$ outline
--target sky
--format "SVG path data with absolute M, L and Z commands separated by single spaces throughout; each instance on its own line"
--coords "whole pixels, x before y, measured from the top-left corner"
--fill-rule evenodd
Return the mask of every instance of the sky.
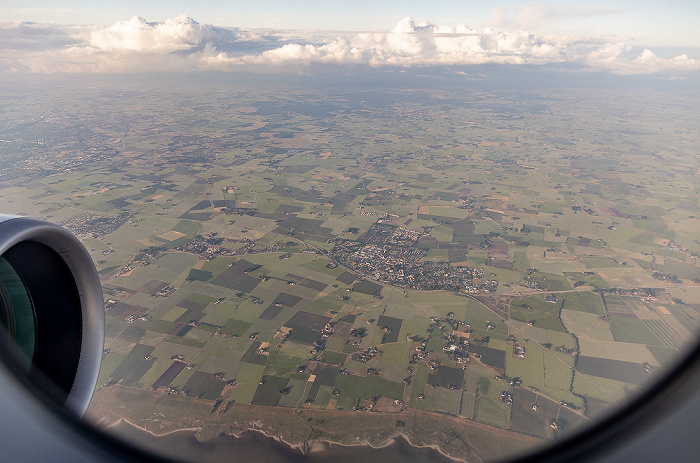
M 306 73 L 323 68 L 458 66 L 487 63 L 548 65 L 569 63 L 589 70 L 626 74 L 679 73 L 700 72 L 700 3 L 696 0 L 670 0 L 655 2 L 649 0 L 512 2 L 423 0 L 355 0 L 343 6 L 326 0 L 192 1 L 175 0 L 152 2 L 128 0 L 103 2 L 63 0 L 58 8 L 55 2 L 5 0 L 0 7 L 0 72 L 133 72 L 159 70 L 216 70 L 242 72 L 287 72 Z

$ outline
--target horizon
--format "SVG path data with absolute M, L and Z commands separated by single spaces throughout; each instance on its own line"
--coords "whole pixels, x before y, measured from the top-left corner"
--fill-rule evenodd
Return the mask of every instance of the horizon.
M 4 7 L 0 11 L 9 21 L 0 22 L 0 38 L 6 44 L 0 52 L 0 73 L 110 73 L 215 70 L 242 73 L 310 74 L 334 69 L 340 72 L 361 72 L 368 69 L 412 69 L 436 66 L 448 69 L 485 64 L 572 66 L 582 70 L 623 75 L 650 74 L 677 76 L 693 75 L 700 71 L 700 31 L 685 28 L 684 24 L 700 16 L 700 7 L 672 1 L 676 9 L 664 9 L 662 14 L 647 3 L 633 7 L 622 2 L 620 8 L 604 6 L 601 2 L 581 8 L 568 2 L 553 4 L 529 3 L 512 6 L 489 5 L 448 17 L 445 13 L 446 4 L 439 4 L 437 14 L 430 16 L 424 9 L 412 4 L 402 8 L 389 1 L 375 8 L 376 15 L 365 15 L 364 22 L 354 17 L 360 5 L 332 11 L 335 16 L 344 14 L 345 21 L 338 21 L 318 12 L 311 14 L 314 2 L 304 2 L 294 14 L 280 9 L 261 14 L 262 7 L 255 7 L 235 18 L 241 7 L 222 9 L 218 18 L 213 15 L 215 8 L 172 6 L 133 8 L 130 1 L 118 8 L 77 10 L 78 2 L 67 4 L 64 9 Z M 656 13 L 655 30 L 649 31 L 649 22 Z
M 201 22 L 222 27 L 264 28 L 297 30 L 368 31 L 389 31 L 402 17 L 412 17 L 417 21 L 456 26 L 462 24 L 481 29 L 489 27 L 503 29 L 527 30 L 531 32 L 579 35 L 614 35 L 635 41 L 636 46 L 699 46 L 700 34 L 695 25 L 700 9 L 698 3 L 682 0 L 672 0 L 661 4 L 651 0 L 637 1 L 619 0 L 613 3 L 595 0 L 583 6 L 572 0 L 530 2 L 526 1 L 514 1 L 506 3 L 494 1 L 465 4 L 439 0 L 427 6 L 423 2 L 387 0 L 380 2 L 359 1 L 348 5 L 330 7 L 315 0 L 303 0 L 294 4 L 293 8 L 278 0 L 259 2 L 254 4 L 211 1 L 195 5 L 185 1 L 151 2 L 147 5 L 131 0 L 125 0 L 116 5 L 96 5 L 76 0 L 64 1 L 59 9 L 52 2 L 34 1 L 30 7 L 24 2 L 10 0 L 5 7 L 0 7 L 0 14 L 8 21 L 29 21 L 41 23 L 111 25 L 139 15 L 152 23 L 184 14 Z

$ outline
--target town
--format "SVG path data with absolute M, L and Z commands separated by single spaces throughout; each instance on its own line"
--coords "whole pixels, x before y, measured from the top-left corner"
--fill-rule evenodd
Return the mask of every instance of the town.
M 493 279 L 484 279 L 484 269 L 450 265 L 448 262 L 422 262 L 421 258 L 425 255 L 425 250 L 414 246 L 424 234 L 388 223 L 385 219 L 379 219 L 368 231 L 358 237 L 357 241 L 345 240 L 337 240 L 330 254 L 335 259 L 347 267 L 384 283 L 415 289 L 428 290 L 445 290 L 471 292 L 495 292 L 498 286 L 498 281 Z

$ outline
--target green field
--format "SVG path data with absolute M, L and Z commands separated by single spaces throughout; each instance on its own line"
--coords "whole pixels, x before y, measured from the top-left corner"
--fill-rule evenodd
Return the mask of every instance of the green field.
M 554 91 L 542 80 L 518 93 L 502 88 L 503 80 L 466 81 L 471 77 L 447 72 L 437 80 L 389 70 L 368 87 L 355 77 L 338 75 L 322 86 L 301 67 L 299 81 L 270 73 L 253 81 L 212 76 L 189 86 L 162 76 L 150 83 L 138 75 L 48 76 L 39 93 L 34 90 L 43 77 L 3 76 L 0 123 L 0 200 L 3 212 L 44 218 L 75 232 L 97 265 L 105 296 L 105 349 L 98 388 L 107 395 L 117 382 L 124 390 L 158 394 L 161 402 L 198 404 L 211 414 L 201 420 L 183 416 L 184 427 L 234 426 L 214 406 L 225 386 L 234 402 L 249 407 L 244 419 L 267 429 L 269 416 L 299 406 L 300 430 L 308 412 L 319 422 L 382 397 L 405 401 L 405 411 L 352 412 L 352 419 L 387 420 L 363 433 L 333 436 L 340 443 L 394 431 L 395 413 L 429 415 L 449 423 L 457 415 L 506 430 L 512 424 L 525 433 L 532 404 L 508 406 L 498 396 L 510 386 L 496 375 L 520 378 L 555 414 L 560 402 L 602 408 L 625 398 L 638 387 L 592 374 L 640 382 L 634 374 L 667 366 L 694 338 L 700 318 L 697 224 L 698 114 L 687 110 L 699 97 L 632 85 L 595 88 L 566 81 L 566 92 Z M 148 390 L 169 367 L 179 360 L 187 364 L 169 386 L 190 396 Z M 149 427 L 176 422 L 181 408 L 165 418 L 155 407 L 142 410 Z M 543 417 L 535 425 L 545 427 L 532 434 L 551 436 Z M 472 428 L 467 440 L 475 452 L 480 448 Z M 114 418 L 127 417 L 126 405 L 115 407 Z M 587 376 L 570 369 L 576 360 Z M 516 356 L 516 345 L 525 349 L 524 358 Z
M 523 321 L 528 323 L 532 322 L 533 326 L 558 331 L 566 331 L 563 326 L 559 317 L 559 313 L 562 303 L 560 300 L 553 303 L 548 302 L 541 296 L 531 296 L 524 299 L 513 301 L 511 305 L 511 317 L 517 320 Z
M 400 383 L 393 382 L 378 376 L 369 375 L 365 377 L 355 376 L 346 376 L 340 375 L 336 382 L 336 387 L 353 397 L 357 397 L 367 399 L 377 396 L 388 397 L 395 399 L 403 399 L 404 386 Z
M 588 376 L 576 372 L 573 383 L 574 387 L 573 391 L 577 394 L 588 397 L 592 397 L 605 402 L 609 402 L 618 403 L 627 397 L 627 392 L 635 390 L 634 386 L 614 380 L 603 378 Z
M 233 400 L 244 403 L 248 403 L 252 400 L 265 367 L 262 365 L 255 365 L 247 363 L 244 363 L 239 370 L 235 381 L 240 385 L 233 391 L 231 398 Z
M 476 404 L 474 420 L 497 427 L 506 428 L 509 426 L 509 409 L 506 404 L 500 401 L 498 397 L 501 391 L 502 382 L 499 384 L 490 379 L 482 376 L 478 383 L 476 397 Z
M 622 318 L 614 317 L 610 319 L 610 325 L 615 341 L 636 343 L 643 344 L 662 344 L 662 342 L 647 326 L 643 321 L 636 318 Z

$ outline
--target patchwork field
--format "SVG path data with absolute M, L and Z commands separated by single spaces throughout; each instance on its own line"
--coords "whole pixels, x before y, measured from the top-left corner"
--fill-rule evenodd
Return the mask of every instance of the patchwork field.
M 299 445 L 314 431 L 332 433 L 339 440 L 365 439 L 376 427 L 392 434 L 416 429 L 412 419 L 451 424 L 440 445 L 462 459 L 473 450 L 455 442 L 465 428 L 507 437 L 499 444 L 556 438 L 581 426 L 652 381 L 696 338 L 700 312 L 697 171 L 698 115 L 687 113 L 688 98 L 633 89 L 533 88 L 522 94 L 453 82 L 443 88 L 364 88 L 346 80 L 342 87 L 278 83 L 206 82 L 186 88 L 149 83 L 149 89 L 101 76 L 105 85 L 73 80 L 42 90 L 42 102 L 30 97 L 36 82 L 9 82 L 0 89 L 4 105 L 0 123 L 0 210 L 58 222 L 81 238 L 97 266 L 106 297 L 105 354 L 96 394 L 121 400 L 125 415 L 167 410 L 187 428 L 188 410 L 205 409 L 211 423 L 243 409 L 252 423 L 292 416 L 307 430 Z M 128 397 L 147 397 L 154 408 L 138 410 Z

